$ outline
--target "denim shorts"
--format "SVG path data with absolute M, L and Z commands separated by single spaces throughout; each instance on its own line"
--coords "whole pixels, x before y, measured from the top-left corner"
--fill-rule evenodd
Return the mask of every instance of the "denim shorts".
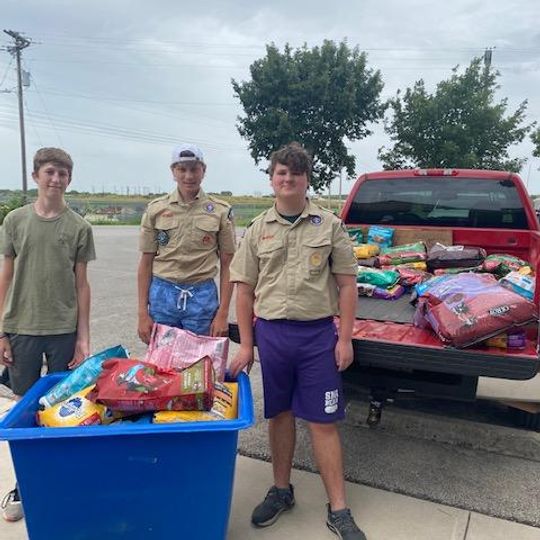
M 149 292 L 149 314 L 154 322 L 191 331 L 200 335 L 209 335 L 212 322 L 219 306 L 217 288 L 214 279 L 194 284 L 182 284 L 169 281 L 153 275 Z

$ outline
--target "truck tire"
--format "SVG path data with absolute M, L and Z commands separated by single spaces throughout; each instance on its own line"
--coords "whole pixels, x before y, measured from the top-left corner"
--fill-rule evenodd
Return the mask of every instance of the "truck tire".
M 540 413 L 533 413 L 521 410 L 513 407 L 509 407 L 509 409 L 512 421 L 516 426 L 540 432 Z

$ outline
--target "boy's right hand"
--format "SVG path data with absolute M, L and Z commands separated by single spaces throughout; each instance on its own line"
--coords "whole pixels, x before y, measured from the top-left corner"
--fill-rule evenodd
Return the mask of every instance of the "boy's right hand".
M 138 322 L 138 334 L 140 338 L 144 343 L 148 345 L 150 341 L 153 326 L 154 322 L 151 317 L 147 314 L 142 314 L 144 315 L 139 315 Z
M 229 367 L 229 371 L 232 377 L 236 378 L 241 371 L 247 367 L 247 373 L 249 374 L 254 361 L 253 347 L 241 347 L 237 353 L 234 357 Z
M 0 338 L 0 364 L 7 366 L 11 366 L 13 362 L 10 342 L 8 336 L 3 336 L 5 337 Z

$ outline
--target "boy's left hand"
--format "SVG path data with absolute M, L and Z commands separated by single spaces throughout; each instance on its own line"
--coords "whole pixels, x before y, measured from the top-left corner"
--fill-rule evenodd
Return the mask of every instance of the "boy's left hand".
M 210 336 L 215 337 L 219 337 L 228 336 L 229 331 L 228 324 L 228 318 L 226 313 L 223 313 L 218 310 L 212 322 L 210 329 Z
M 338 340 L 335 349 L 335 359 L 337 367 L 339 372 L 346 370 L 351 364 L 354 358 L 352 340 L 345 340 L 347 341 Z
M 83 360 L 90 356 L 89 345 L 88 340 L 77 340 L 76 342 L 74 354 L 72 359 L 68 366 L 69 369 L 73 369 L 77 367 Z

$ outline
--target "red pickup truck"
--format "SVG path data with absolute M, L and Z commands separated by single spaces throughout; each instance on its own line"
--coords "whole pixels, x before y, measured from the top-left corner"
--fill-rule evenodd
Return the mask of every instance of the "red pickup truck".
M 538 323 L 526 327 L 526 349 L 513 352 L 479 345 L 461 349 L 446 347 L 431 330 L 418 328 L 411 323 L 416 309 L 411 305 L 409 294 L 393 301 L 364 297 L 359 298 L 353 341 L 355 356 L 353 364 L 344 373 L 346 388 L 362 387 L 370 389 L 371 401 L 368 423 L 374 425 L 379 422 L 383 404 L 401 392 L 414 393 L 420 396 L 466 400 L 484 398 L 502 401 L 513 408 L 517 422 L 532 429 L 540 429 L 540 365 L 538 347 Z M 538 309 L 540 293 L 540 226 L 531 200 L 518 174 L 498 171 L 441 169 L 372 172 L 359 176 L 342 209 L 341 216 L 347 226 L 362 227 L 365 233 L 371 225 L 386 225 L 395 229 L 394 246 L 422 240 L 430 245 L 437 241 L 443 244 L 482 247 L 490 254 L 503 253 L 516 256 L 531 263 L 536 275 L 535 303 Z M 233 324 L 230 328 L 233 341 L 239 342 L 238 327 Z
M 365 386 L 370 389 L 372 398 L 368 423 L 378 423 L 383 402 L 401 392 L 415 392 L 421 396 L 464 399 L 487 398 L 503 401 L 520 412 L 517 416 L 521 423 L 534 429 L 540 428 L 540 387 L 538 341 L 538 323 L 526 327 L 526 346 L 524 350 L 513 352 L 479 345 L 461 349 L 446 347 L 431 330 L 418 328 L 412 325 L 414 310 L 407 295 L 395 301 L 363 297 L 359 299 L 354 335 L 355 362 L 344 374 L 346 384 Z M 367 228 L 372 225 L 386 225 L 395 229 L 394 245 L 424 239 L 428 244 L 438 241 L 443 244 L 482 247 L 490 254 L 503 253 L 516 256 L 529 262 L 535 271 L 536 279 L 535 303 L 538 309 L 540 292 L 540 226 L 531 200 L 518 174 L 498 171 L 442 169 L 414 169 L 363 174 L 356 182 L 341 212 L 345 225 Z

